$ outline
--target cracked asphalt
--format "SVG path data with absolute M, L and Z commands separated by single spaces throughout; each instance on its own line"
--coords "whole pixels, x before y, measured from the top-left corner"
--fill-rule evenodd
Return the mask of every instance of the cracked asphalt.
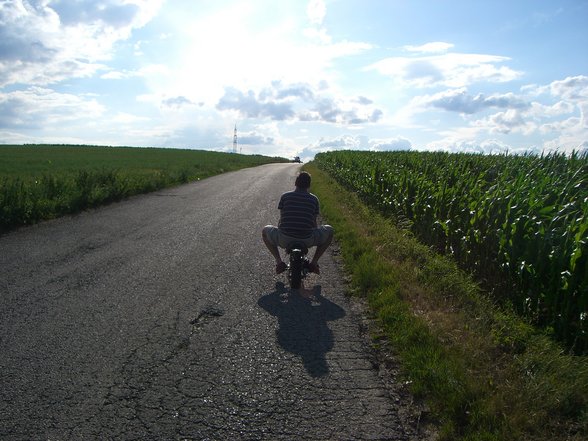
M 0 440 L 419 440 L 418 410 L 394 379 L 394 374 L 380 368 L 365 336 L 360 306 L 347 299 L 334 248 L 321 259 L 321 276 L 312 275 L 305 282 L 309 299 L 289 290 L 284 276 L 274 276 L 274 261 L 261 242 L 261 228 L 278 220 L 277 202 L 280 194 L 292 188 L 298 164 L 273 164 L 229 173 L 14 231 L 0 237 Z

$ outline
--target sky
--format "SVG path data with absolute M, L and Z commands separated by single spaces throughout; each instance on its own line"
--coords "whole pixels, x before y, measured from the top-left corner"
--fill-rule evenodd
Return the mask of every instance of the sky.
M 312 159 L 317 152 L 344 149 L 381 151 L 401 150 L 496 153 L 588 151 L 588 0 L 69 0 L 0 0 L 0 144 L 80 144 L 180 148 L 232 151 L 235 125 L 240 153 Z

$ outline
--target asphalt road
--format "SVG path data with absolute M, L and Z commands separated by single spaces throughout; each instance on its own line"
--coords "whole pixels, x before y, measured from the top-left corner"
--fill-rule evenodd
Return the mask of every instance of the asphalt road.
M 305 283 L 317 300 L 312 302 L 283 286 L 285 276 L 274 276 L 274 261 L 261 242 L 261 228 L 278 219 L 277 200 L 282 192 L 291 189 L 298 165 L 274 164 L 221 175 L 195 183 L 134 198 L 94 210 L 29 227 L 0 236 L 0 440 L 159 440 L 186 439 L 235 440 L 418 439 L 414 409 L 379 370 L 363 334 L 359 310 L 345 297 L 340 269 L 329 251 L 321 260 L 321 276 L 312 275 Z

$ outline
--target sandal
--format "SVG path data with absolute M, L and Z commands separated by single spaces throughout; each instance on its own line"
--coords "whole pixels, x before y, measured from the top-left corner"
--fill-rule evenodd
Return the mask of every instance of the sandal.
M 276 265 L 276 274 L 280 274 L 284 272 L 287 268 L 287 264 L 283 261 Z
M 318 263 L 316 263 L 310 262 L 308 265 L 309 272 L 311 272 L 317 274 L 317 275 L 320 274 L 320 269 Z

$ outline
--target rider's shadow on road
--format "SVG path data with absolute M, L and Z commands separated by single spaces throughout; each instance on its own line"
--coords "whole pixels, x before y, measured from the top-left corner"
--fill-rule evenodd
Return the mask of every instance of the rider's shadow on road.
M 329 370 L 326 358 L 326 353 L 333 349 L 334 342 L 333 334 L 326 322 L 336 320 L 345 316 L 345 312 L 340 306 L 321 296 L 321 286 L 315 286 L 312 291 L 314 297 L 313 301 L 303 297 L 296 291 L 291 292 L 285 288 L 283 284 L 278 282 L 275 291 L 261 297 L 257 304 L 274 316 L 278 318 L 279 329 L 276 331 L 278 344 L 286 351 L 300 356 L 307 371 L 312 377 L 320 377 L 328 374 Z

